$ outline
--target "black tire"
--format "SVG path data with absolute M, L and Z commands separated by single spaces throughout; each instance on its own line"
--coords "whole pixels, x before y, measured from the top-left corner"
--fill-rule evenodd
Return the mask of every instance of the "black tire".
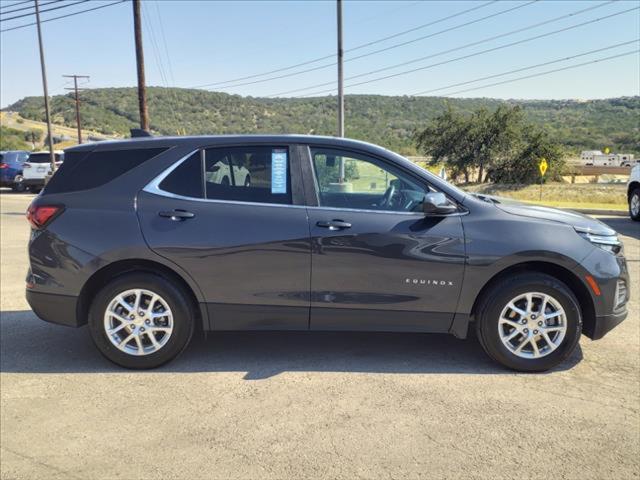
M 107 359 L 120 366 L 131 369 L 149 369 L 158 367 L 177 357 L 187 346 L 193 334 L 195 314 L 193 305 L 187 293 L 183 289 L 164 278 L 152 273 L 131 273 L 118 277 L 101 289 L 95 297 L 90 307 L 88 323 L 92 339 L 99 350 Z M 166 344 L 155 352 L 140 356 L 131 355 L 120 350 L 108 339 L 104 326 L 104 315 L 109 304 L 115 296 L 124 291 L 137 288 L 149 290 L 158 294 L 167 302 L 173 314 L 173 330 Z
M 476 332 L 480 343 L 487 354 L 495 361 L 510 369 L 523 372 L 541 372 L 551 369 L 566 360 L 573 352 L 578 344 L 582 330 L 582 319 L 579 303 L 571 291 L 564 283 L 549 275 L 534 272 L 528 273 L 524 272 L 504 279 L 493 285 L 480 301 L 476 314 Z M 538 358 L 522 358 L 510 351 L 502 342 L 498 331 L 499 327 L 498 321 L 503 309 L 513 299 L 519 295 L 529 292 L 537 292 L 549 295 L 559 302 L 566 314 L 567 329 L 563 340 L 557 348 L 545 356 Z
M 631 207 L 632 201 L 636 200 L 636 201 L 640 202 L 640 187 L 635 187 L 629 196 L 629 214 L 631 219 L 635 221 L 640 221 L 640 209 L 634 214 Z
M 20 182 L 14 182 L 14 184 L 12 186 L 12 190 L 17 193 L 20 193 L 25 191 L 26 189 L 26 187 L 22 181 L 18 181 Z

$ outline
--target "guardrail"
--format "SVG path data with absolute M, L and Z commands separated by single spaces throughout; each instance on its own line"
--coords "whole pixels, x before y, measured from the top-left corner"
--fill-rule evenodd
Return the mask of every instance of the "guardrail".
M 629 175 L 632 167 L 610 166 L 597 166 L 575 165 L 568 165 L 567 170 L 573 175 L 582 175 L 586 176 L 593 175 L 597 176 L 598 175 L 608 174 L 619 175 Z

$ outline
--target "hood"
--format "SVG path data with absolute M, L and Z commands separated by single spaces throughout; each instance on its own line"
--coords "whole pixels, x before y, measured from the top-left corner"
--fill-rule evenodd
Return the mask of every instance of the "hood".
M 609 236 L 614 235 L 617 233 L 605 224 L 591 217 L 577 212 L 524 203 L 511 199 L 486 195 L 477 195 L 477 197 L 485 201 L 493 203 L 496 207 L 509 214 L 548 220 L 563 223 L 572 226 L 578 231 L 592 233 L 598 235 Z

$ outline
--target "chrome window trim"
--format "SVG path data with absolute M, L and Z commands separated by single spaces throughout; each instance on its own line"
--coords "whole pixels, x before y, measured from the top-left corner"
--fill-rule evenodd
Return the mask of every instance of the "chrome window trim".
M 184 196 L 166 191 L 159 188 L 161 182 L 185 161 L 197 152 L 204 149 L 199 148 L 190 152 L 178 160 L 162 172 L 147 184 L 142 190 L 148 193 L 175 199 L 208 203 L 228 204 L 241 205 L 289 208 L 321 210 L 362 213 L 389 214 L 393 214 L 409 216 L 418 216 L 426 218 L 426 215 L 422 212 L 410 212 L 396 211 L 374 210 L 328 207 L 286 204 L 268 203 L 228 200 L 210 199 Z M 441 216 L 457 216 L 466 215 L 469 211 L 463 211 Z

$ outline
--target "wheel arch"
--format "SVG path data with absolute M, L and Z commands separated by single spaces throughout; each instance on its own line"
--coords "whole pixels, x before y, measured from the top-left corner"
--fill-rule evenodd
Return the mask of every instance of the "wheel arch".
M 80 325 L 86 325 L 91 302 L 101 287 L 118 276 L 134 272 L 147 272 L 165 277 L 181 286 L 187 294 L 197 315 L 196 325 L 205 330 L 208 330 L 208 318 L 206 310 L 198 300 L 196 293 L 191 285 L 176 271 L 161 263 L 145 259 L 126 259 L 113 262 L 95 271 L 84 284 L 80 292 L 76 306 L 76 315 Z
M 595 330 L 596 314 L 593 299 L 587 287 L 575 273 L 568 269 L 559 265 L 547 262 L 535 261 L 512 265 L 495 274 L 483 287 L 477 295 L 473 304 L 471 312 L 471 319 L 475 322 L 475 316 L 479 305 L 482 299 L 493 286 L 504 278 L 520 273 L 527 272 L 541 273 L 549 275 L 563 282 L 570 289 L 577 299 L 581 310 L 583 325 L 583 332 L 588 336 Z
M 630 201 L 632 192 L 637 188 L 640 188 L 640 181 L 633 181 L 629 183 L 627 191 L 627 201 Z

